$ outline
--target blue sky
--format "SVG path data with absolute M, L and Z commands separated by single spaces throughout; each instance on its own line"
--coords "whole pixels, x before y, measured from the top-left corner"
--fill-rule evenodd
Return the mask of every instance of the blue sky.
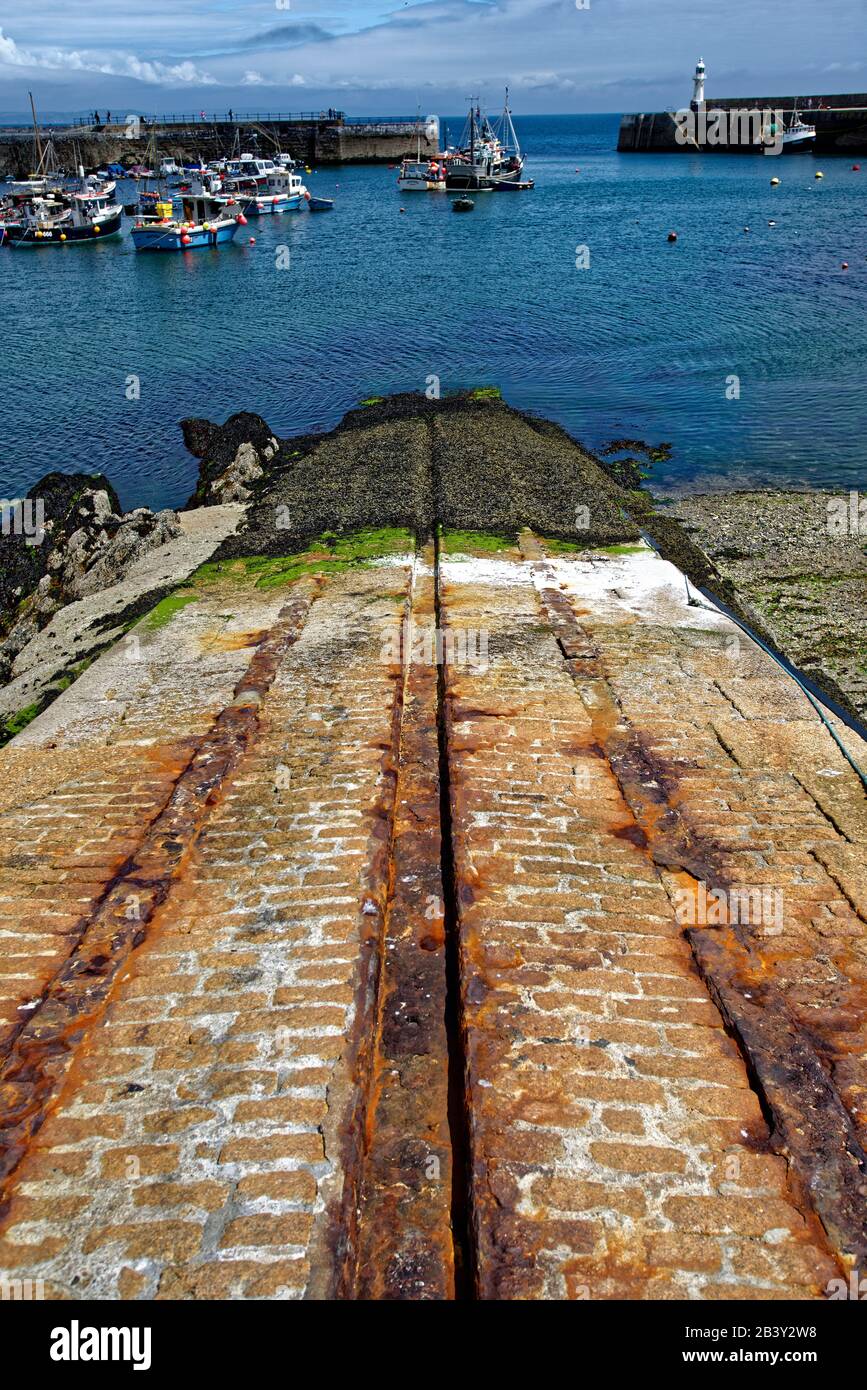
M 39 0 L 38 6 L 0 0 L 0 113 L 26 110 L 29 88 L 46 114 L 107 106 L 119 111 L 262 109 L 293 111 L 338 106 L 353 114 L 460 111 L 468 93 L 477 91 L 495 105 L 509 82 L 517 112 L 621 111 L 679 106 L 690 98 L 690 76 L 700 54 L 708 64 L 708 96 L 854 92 L 867 90 L 867 0 L 577 0 L 390 0 L 147 0 L 135 5 L 126 0 Z

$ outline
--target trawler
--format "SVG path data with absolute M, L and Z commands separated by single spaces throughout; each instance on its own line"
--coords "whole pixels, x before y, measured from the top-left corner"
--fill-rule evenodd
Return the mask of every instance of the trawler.
M 507 88 L 504 110 L 495 127 L 482 111 L 478 98 L 473 98 L 468 117 L 459 147 L 446 153 L 446 182 L 449 191 L 516 191 L 534 188 L 534 181 L 521 179 L 525 162 L 514 126 Z

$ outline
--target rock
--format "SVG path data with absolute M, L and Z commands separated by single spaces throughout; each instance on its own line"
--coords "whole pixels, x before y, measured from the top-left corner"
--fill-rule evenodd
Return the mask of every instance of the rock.
M 195 457 L 200 459 L 204 458 L 215 435 L 219 432 L 219 427 L 204 419 L 193 417 L 184 419 L 180 423 L 186 448 Z
M 16 619 L 19 604 L 35 590 L 48 571 L 50 554 L 65 549 L 69 536 L 82 526 L 82 508 L 85 498 L 99 495 L 100 516 L 121 511 L 117 495 L 108 480 L 99 474 L 63 474 L 54 472 L 45 476 L 30 489 L 26 499 L 16 499 L 24 504 L 15 517 L 10 511 L 4 511 L 4 523 L 0 539 L 0 637 L 5 633 Z
M 201 459 L 197 489 L 186 506 L 219 505 L 234 501 L 247 501 L 253 494 L 253 486 L 265 473 L 264 463 L 270 463 L 279 454 L 280 444 L 262 418 L 248 411 L 231 416 L 222 427 L 201 419 L 188 419 L 181 422 L 185 442 L 191 453 Z
M 243 502 L 251 499 L 253 492 L 249 484 L 264 476 L 265 471 L 256 449 L 249 442 L 239 445 L 235 458 L 229 468 L 210 483 L 209 490 L 209 498 L 219 504 L 231 502 Z
M 53 618 L 60 609 L 87 596 L 117 585 L 136 562 L 180 535 L 181 528 L 177 513 L 168 510 L 155 514 L 144 507 L 122 516 L 117 496 L 106 480 L 100 478 L 98 487 L 89 486 L 69 492 L 66 486 L 56 488 L 52 480 L 50 494 L 56 514 L 49 519 L 46 505 L 45 538 L 40 546 L 27 546 L 26 536 L 5 538 L 40 554 L 31 559 L 22 556 L 18 569 L 23 593 L 10 595 L 4 640 L 0 644 L 0 682 L 7 680 L 16 657 Z M 70 503 L 62 515 L 58 497 Z M 37 499 L 45 481 L 33 490 Z
M 179 519 L 173 511 L 154 514 L 142 509 L 127 517 L 117 517 L 116 531 L 96 552 L 92 567 L 80 573 L 64 570 L 73 560 L 61 552 L 62 568 L 71 585 L 63 592 L 55 576 L 45 575 L 26 610 L 0 649 L 0 660 L 6 663 L 0 686 L 0 745 L 3 741 L 4 722 L 21 710 L 36 706 L 44 709 L 78 671 L 122 634 L 133 620 L 147 612 L 182 583 L 209 558 L 242 519 L 245 508 L 236 505 L 184 513 Z M 74 587 L 78 596 L 69 597 Z

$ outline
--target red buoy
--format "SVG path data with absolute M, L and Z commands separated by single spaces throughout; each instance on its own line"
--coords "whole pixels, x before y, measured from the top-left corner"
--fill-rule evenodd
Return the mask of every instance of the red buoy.
M 187 246 L 191 243 L 191 238 L 188 233 L 183 233 L 181 237 L 181 241 L 182 245 Z
M 238 213 L 236 220 L 240 226 L 247 226 L 247 217 L 242 213 Z
M 253 237 L 252 236 L 249 240 L 249 244 L 252 246 L 256 244 L 255 238 Z
M 860 171 L 861 167 L 860 164 L 854 164 L 852 167 L 853 171 Z

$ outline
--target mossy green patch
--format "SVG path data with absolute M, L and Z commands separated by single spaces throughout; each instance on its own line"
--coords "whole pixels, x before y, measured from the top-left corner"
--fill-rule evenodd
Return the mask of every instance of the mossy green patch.
M 7 743 L 31 723 L 42 710 L 39 702 L 26 707 L 5 719 L 0 726 L 0 748 Z
M 256 556 L 221 562 L 209 562 L 197 571 L 190 582 L 198 586 L 207 586 L 222 580 L 253 580 L 257 589 L 266 590 L 291 584 L 306 574 L 340 572 L 349 568 L 366 568 L 372 560 L 394 554 L 412 553 L 416 547 L 412 533 L 403 528 L 368 528 L 344 535 L 328 531 L 309 543 L 306 549 L 284 557 Z
M 373 396 L 368 398 L 367 398 L 360 401 L 360 406 L 364 408 L 370 407 L 381 403 L 385 398 L 378 396 Z
M 492 386 L 486 387 L 478 387 L 469 392 L 469 399 L 474 400 L 502 400 L 502 392 L 500 388 Z
M 178 592 L 168 596 L 159 603 L 141 622 L 142 628 L 152 632 L 164 628 L 173 620 L 175 616 L 189 605 L 197 601 L 197 595 L 189 592 Z
M 447 554 L 456 554 L 495 553 L 513 549 L 516 544 L 516 538 L 499 534 L 477 531 L 446 529 L 441 534 L 441 548 Z

